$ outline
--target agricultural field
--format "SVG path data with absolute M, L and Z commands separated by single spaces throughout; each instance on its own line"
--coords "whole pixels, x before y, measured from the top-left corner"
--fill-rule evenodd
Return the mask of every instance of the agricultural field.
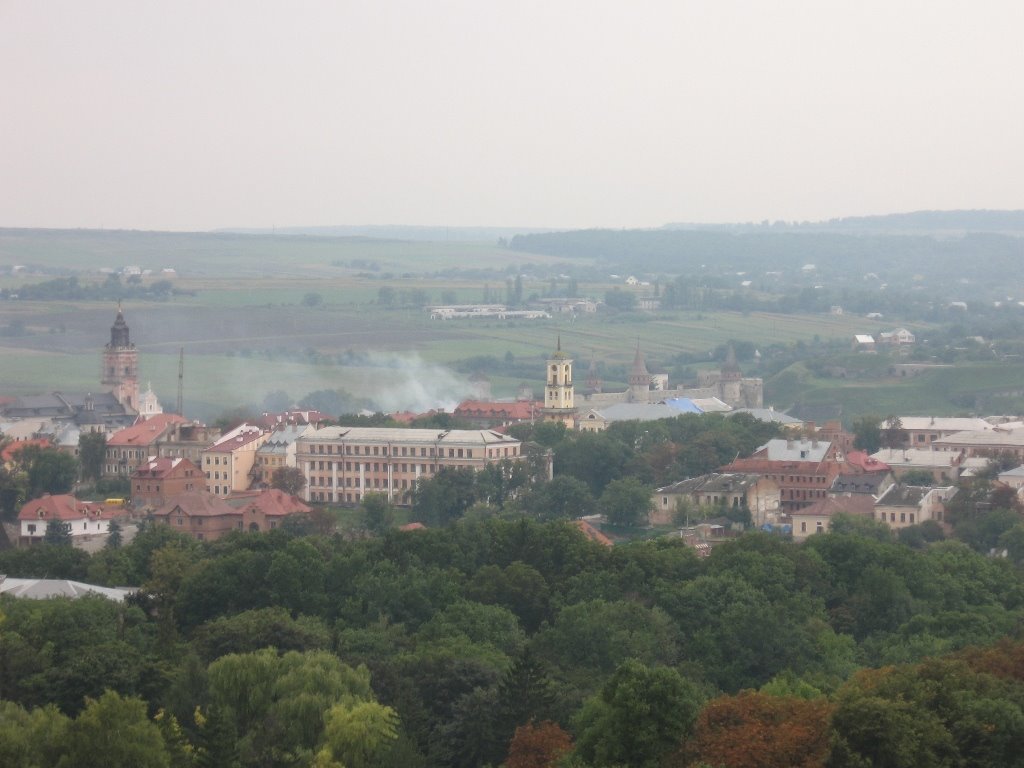
M 591 360 L 619 372 L 631 362 L 638 341 L 652 371 L 665 370 L 680 352 L 699 358 L 734 339 L 766 348 L 772 345 L 845 343 L 854 333 L 875 333 L 892 325 L 851 315 L 789 314 L 761 312 L 608 312 L 535 321 L 497 319 L 432 321 L 425 307 L 381 305 L 383 292 L 402 297 L 416 290 L 428 303 L 501 301 L 511 275 L 523 274 L 523 296 L 565 291 L 568 280 L 557 260 L 480 243 L 423 243 L 349 238 L 203 234 L 0 231 L 0 287 L 15 288 L 72 273 L 83 283 L 101 283 L 107 275 L 97 270 L 131 264 L 156 271 L 172 266 L 174 291 L 166 301 L 126 300 L 123 308 L 140 355 L 140 380 L 151 384 L 167 408 L 177 399 L 179 353 L 184 350 L 184 399 L 186 414 L 206 419 L 238 405 L 260 405 L 267 394 L 284 392 L 295 402 L 314 390 L 341 390 L 389 409 L 422 409 L 453 404 L 470 394 L 468 359 L 515 359 L 515 372 L 486 369 L 495 396 L 512 396 L 524 382 L 540 394 L 544 360 L 560 336 L 562 348 L 576 359 L 579 381 Z M 99 387 L 99 356 L 116 309 L 113 301 L 0 301 L 0 396 L 53 390 L 86 391 Z M 907 381 L 827 379 L 797 365 L 766 381 L 768 400 L 781 407 L 840 401 L 847 415 L 873 411 L 946 413 L 970 410 L 976 403 L 970 392 L 995 397 L 1012 390 L 1022 371 L 1003 367 L 980 373 L 956 368 Z M 583 274 L 578 259 L 572 266 L 579 295 L 600 299 L 614 284 L 596 270 Z M 167 276 L 157 271 L 141 279 L 142 286 Z

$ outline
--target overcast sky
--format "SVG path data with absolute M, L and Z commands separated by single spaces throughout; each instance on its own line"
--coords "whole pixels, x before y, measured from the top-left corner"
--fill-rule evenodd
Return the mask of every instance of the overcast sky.
M 665 0 L 652 2 L 447 0 L 274 2 L 198 0 L 0 0 L 0 226 L 197 230 L 236 226 L 415 224 L 586 227 L 656 226 L 669 221 L 815 220 L 848 215 L 945 208 L 1024 208 L 1024 1 Z

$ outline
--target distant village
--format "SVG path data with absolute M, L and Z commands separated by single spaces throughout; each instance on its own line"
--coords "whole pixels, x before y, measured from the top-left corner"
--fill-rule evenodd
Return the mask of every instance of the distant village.
M 396 506 L 407 505 L 415 485 L 446 468 L 480 469 L 490 464 L 527 461 L 532 448 L 506 432 L 516 423 L 557 422 L 572 430 L 599 432 L 620 421 L 652 421 L 687 414 L 742 414 L 778 425 L 782 436 L 704 476 L 684 478 L 653 491 L 648 518 L 650 525 L 672 527 L 698 549 L 730 533 L 736 524 L 721 516 L 680 522 L 679 509 L 746 508 L 754 526 L 800 539 L 829 530 L 833 516 L 843 513 L 872 518 L 896 530 L 930 521 L 945 525 L 946 508 L 962 479 L 989 470 L 992 456 L 1014 466 L 998 474 L 998 481 L 1017 494 L 1024 483 L 1024 423 L 1000 418 L 890 417 L 885 447 L 871 454 L 854 448 L 854 435 L 844 430 L 837 415 L 826 413 L 812 422 L 764 406 L 762 379 L 743 375 L 731 347 L 721 368 L 702 370 L 696 387 L 671 386 L 667 375 L 650 373 L 638 340 L 625 390 L 607 391 L 592 360 L 578 389 L 574 379 L 574 362 L 556 339 L 545 366 L 543 400 L 536 400 L 527 386 L 515 400 L 493 399 L 486 375 L 473 376 L 474 397 L 459 403 L 451 415 L 468 429 L 335 426 L 331 416 L 307 409 L 268 413 L 224 431 L 164 410 L 151 388 L 140 390 L 138 353 L 120 307 L 102 351 L 101 389 L 94 393 L 64 392 L 0 399 L 0 459 L 11 470 L 20 451 L 30 446 L 55 448 L 78 457 L 82 435 L 102 434 L 106 443 L 101 477 L 120 480 L 128 495 L 88 503 L 68 494 L 31 498 L 20 508 L 15 539 L 24 547 L 44 540 L 50 523 L 59 523 L 77 544 L 109 535 L 113 521 L 145 517 L 207 542 L 233 531 L 272 531 L 291 515 L 308 514 L 316 504 L 359 505 L 367 494 L 380 494 Z M 877 344 L 913 345 L 913 335 L 899 328 L 880 337 L 856 336 L 853 348 L 870 352 Z M 431 317 L 451 319 L 504 308 L 434 307 Z M 396 413 L 393 420 L 410 422 L 417 414 Z M 585 306 L 564 310 L 559 302 L 550 311 L 592 311 Z M 291 472 L 289 483 L 275 482 Z M 551 477 L 550 451 L 545 472 Z

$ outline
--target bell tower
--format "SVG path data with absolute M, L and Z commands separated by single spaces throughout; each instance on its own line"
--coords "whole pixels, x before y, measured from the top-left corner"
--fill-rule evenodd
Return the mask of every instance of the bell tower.
M 138 370 L 138 352 L 130 340 L 129 328 L 124 318 L 120 302 L 115 321 L 111 328 L 110 341 L 103 350 L 101 383 L 112 388 L 112 392 L 119 403 L 130 410 L 137 411 L 139 399 Z
M 569 429 L 574 426 L 576 411 L 574 401 L 574 388 L 572 378 L 572 360 L 561 349 L 559 335 L 556 350 L 549 358 L 546 365 L 546 378 L 544 407 L 542 412 L 546 421 L 562 421 Z

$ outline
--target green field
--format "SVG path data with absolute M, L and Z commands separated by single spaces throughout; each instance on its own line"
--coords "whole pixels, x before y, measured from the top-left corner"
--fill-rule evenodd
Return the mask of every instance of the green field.
M 761 349 L 773 344 L 829 342 L 893 327 L 850 315 L 796 315 L 731 312 L 603 313 L 538 321 L 490 320 L 431 321 L 425 308 L 387 308 L 377 303 L 383 287 L 395 292 L 422 291 L 433 304 L 447 297 L 466 303 L 483 301 L 485 291 L 502 298 L 510 266 L 538 275 L 524 279 L 523 295 L 544 295 L 562 267 L 553 259 L 509 251 L 490 244 L 382 241 L 352 238 L 147 233 L 55 232 L 0 230 L 0 266 L 29 265 L 54 270 L 76 269 L 82 283 L 103 281 L 99 268 L 136 264 L 145 268 L 175 267 L 174 285 L 187 292 L 165 302 L 125 301 L 124 308 L 140 357 L 141 384 L 151 383 L 167 408 L 176 399 L 179 350 L 185 353 L 184 400 L 187 414 L 208 419 L 229 407 L 260 403 L 268 392 L 283 391 L 296 400 L 317 389 L 343 389 L 358 397 L 378 398 L 397 408 L 403 396 L 418 404 L 455 402 L 468 394 L 467 375 L 424 366 L 448 366 L 475 357 L 516 358 L 519 376 L 487 370 L 495 396 L 511 396 L 524 381 L 541 392 L 544 359 L 560 336 L 563 349 L 577 360 L 577 380 L 592 360 L 621 368 L 631 362 L 638 339 L 652 371 L 664 370 L 678 353 L 702 356 L 731 340 L 749 341 Z M 114 302 L 0 301 L 0 395 L 99 389 L 99 353 L 108 337 Z M 766 383 L 766 398 L 775 405 L 842 403 L 845 413 L 946 413 L 966 411 L 1005 392 L 1011 403 L 1022 377 L 1020 367 L 954 369 L 909 380 L 814 378 L 806 368 L 796 366 Z M 611 287 L 607 275 L 596 273 L 577 282 L 580 295 L 601 298 Z M 7 287 L 43 282 L 49 275 L 18 272 L 2 279 Z M 861 368 L 888 364 L 880 357 L 850 356 L 843 364 Z M 305 306 L 309 293 L 320 297 L 317 306 Z M 146 276 L 144 284 L 164 276 Z

